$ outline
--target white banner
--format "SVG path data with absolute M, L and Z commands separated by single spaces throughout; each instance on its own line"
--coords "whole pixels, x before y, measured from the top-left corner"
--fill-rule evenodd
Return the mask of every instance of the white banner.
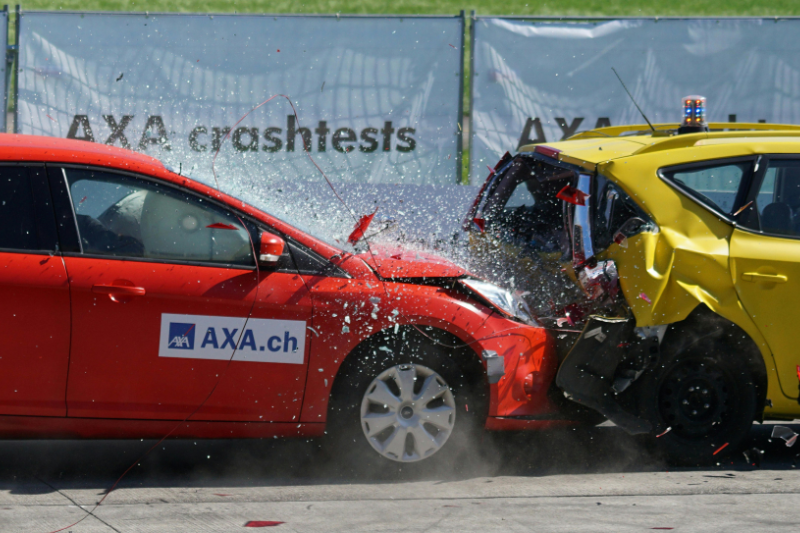
M 576 132 L 601 126 L 645 123 L 610 68 L 615 67 L 651 122 L 679 123 L 682 117 L 681 98 L 687 95 L 706 95 L 709 121 L 800 123 L 800 19 L 633 19 L 592 22 L 537 22 L 483 17 L 474 22 L 471 181 L 480 184 L 503 153 L 532 142 L 558 141 Z
M 272 16 L 26 12 L 21 17 L 18 116 L 19 133 L 78 138 L 126 147 L 152 155 L 189 174 L 211 182 L 211 161 L 227 132 L 232 131 L 215 164 L 221 183 L 244 175 L 259 180 L 319 180 L 304 151 L 304 144 L 333 180 L 352 183 L 433 185 L 456 184 L 459 176 L 458 132 L 463 21 L 461 17 L 407 17 Z M 278 98 L 256 110 L 237 126 L 236 122 L 256 105 L 278 93 L 288 95 L 297 108 L 298 124 L 286 99 Z

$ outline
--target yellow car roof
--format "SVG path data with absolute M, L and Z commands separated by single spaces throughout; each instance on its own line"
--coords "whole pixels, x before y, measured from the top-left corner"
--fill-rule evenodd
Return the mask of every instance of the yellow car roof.
M 749 146 L 756 142 L 767 151 L 774 143 L 776 152 L 800 152 L 800 126 L 758 123 L 708 123 L 710 131 L 677 135 L 678 124 L 656 124 L 654 133 L 647 125 L 616 126 L 601 128 L 579 133 L 564 141 L 543 143 L 547 146 L 559 150 L 558 159 L 565 162 L 578 165 L 588 169 L 594 169 L 598 163 L 645 153 L 672 149 L 715 144 L 740 144 Z M 520 147 L 519 152 L 533 152 L 537 145 L 533 144 Z

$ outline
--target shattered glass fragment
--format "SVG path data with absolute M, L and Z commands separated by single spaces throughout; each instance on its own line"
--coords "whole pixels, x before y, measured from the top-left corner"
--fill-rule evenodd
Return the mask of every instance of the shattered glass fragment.
M 798 434 L 791 429 L 787 427 L 783 426 L 774 426 L 772 433 L 772 438 L 779 438 L 785 441 L 787 447 L 792 447 L 797 440 Z

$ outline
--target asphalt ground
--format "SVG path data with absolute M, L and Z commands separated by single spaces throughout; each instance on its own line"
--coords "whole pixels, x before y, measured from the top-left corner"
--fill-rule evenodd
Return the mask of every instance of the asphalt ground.
M 466 532 L 476 531 L 597 532 L 648 531 L 658 529 L 699 532 L 797 531 L 800 526 L 800 444 L 789 449 L 781 439 L 770 439 L 773 423 L 755 424 L 745 449 L 706 467 L 670 469 L 650 447 L 612 426 L 531 433 L 499 435 L 484 444 L 481 457 L 445 467 L 418 467 L 407 469 L 345 467 L 318 451 L 316 442 L 260 440 L 204 441 L 166 441 L 139 463 L 92 514 L 87 514 L 120 474 L 155 441 L 8 441 L 0 443 L 0 531 L 48 533 L 87 517 L 67 532 L 241 532 L 248 521 L 284 522 L 268 531 L 359 532 L 395 531 Z M 779 423 L 800 433 L 800 421 Z

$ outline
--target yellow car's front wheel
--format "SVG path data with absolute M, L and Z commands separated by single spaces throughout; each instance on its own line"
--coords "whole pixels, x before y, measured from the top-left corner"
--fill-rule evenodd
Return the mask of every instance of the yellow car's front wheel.
M 673 464 L 695 465 L 712 463 L 737 449 L 747 436 L 755 416 L 757 401 L 756 387 L 751 372 L 745 363 L 719 341 L 701 340 L 679 353 L 664 356 L 656 371 L 647 373 L 636 388 L 643 417 L 653 422 L 656 445 Z

